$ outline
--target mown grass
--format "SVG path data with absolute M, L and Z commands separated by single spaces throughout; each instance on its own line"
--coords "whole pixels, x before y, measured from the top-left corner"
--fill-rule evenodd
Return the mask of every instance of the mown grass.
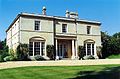
M 108 57 L 106 58 L 111 59 L 120 59 L 120 54 L 116 55 L 111 55 Z
M 0 79 L 120 79 L 120 65 L 99 65 L 97 66 L 68 66 L 70 67 L 66 66 L 40 66 L 24 67 L 15 68 L 7 69 L 1 69 L 0 72 Z

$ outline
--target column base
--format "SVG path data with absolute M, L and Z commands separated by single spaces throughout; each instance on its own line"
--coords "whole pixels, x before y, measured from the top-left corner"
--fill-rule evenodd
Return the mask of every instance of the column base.
M 56 56 L 56 60 L 59 60 L 59 56 Z
M 72 55 L 71 59 L 75 59 L 77 57 L 73 56 Z

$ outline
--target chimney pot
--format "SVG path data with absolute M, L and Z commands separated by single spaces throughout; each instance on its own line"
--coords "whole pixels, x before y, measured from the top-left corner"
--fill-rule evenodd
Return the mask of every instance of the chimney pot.
M 46 15 L 46 7 L 44 5 L 42 9 L 42 14 L 45 15 Z

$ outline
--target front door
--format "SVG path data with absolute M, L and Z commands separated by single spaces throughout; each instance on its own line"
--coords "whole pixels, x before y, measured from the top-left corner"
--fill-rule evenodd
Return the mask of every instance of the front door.
M 68 57 L 67 53 L 68 55 L 68 47 L 66 43 L 59 43 L 58 46 L 58 56 L 61 58 L 67 58 Z

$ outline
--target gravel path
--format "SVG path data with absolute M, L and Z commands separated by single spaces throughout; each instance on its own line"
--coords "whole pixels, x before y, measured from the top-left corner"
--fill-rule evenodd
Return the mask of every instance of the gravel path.
M 13 68 L 18 67 L 33 66 L 74 66 L 89 65 L 98 65 L 113 64 L 120 64 L 120 59 L 100 59 L 96 60 L 65 60 L 51 61 L 16 61 L 6 62 L 0 63 L 0 69 Z

